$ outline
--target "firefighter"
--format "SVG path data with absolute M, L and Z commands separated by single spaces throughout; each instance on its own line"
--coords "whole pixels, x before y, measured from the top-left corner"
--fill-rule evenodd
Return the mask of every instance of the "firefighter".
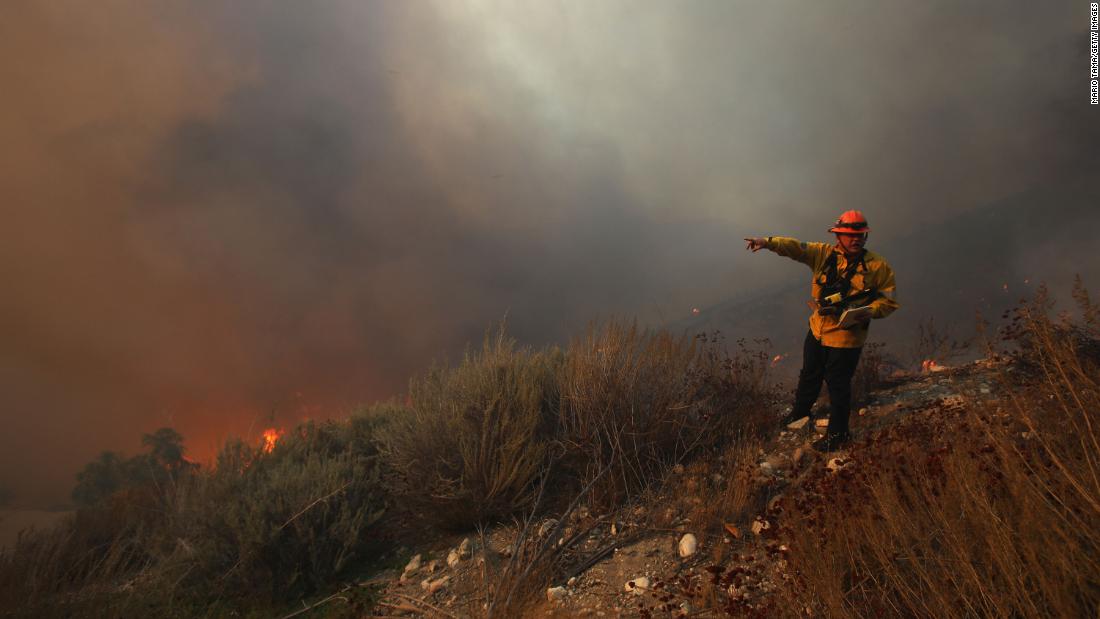
M 748 251 L 767 249 L 807 265 L 813 270 L 811 306 L 813 310 L 804 344 L 803 363 L 792 409 L 783 421 L 788 424 L 811 415 L 811 409 L 819 394 L 823 380 L 827 385 L 831 407 L 828 427 L 825 437 L 815 442 L 813 448 L 823 452 L 835 451 L 848 442 L 851 398 L 851 381 L 868 334 L 870 320 L 885 318 L 897 309 L 894 273 L 883 257 L 864 248 L 870 229 L 861 211 L 851 210 L 843 213 L 829 232 L 836 234 L 837 244 L 803 242 L 786 237 L 746 238 Z M 865 308 L 850 314 L 859 317 L 852 325 L 839 322 L 847 309 Z

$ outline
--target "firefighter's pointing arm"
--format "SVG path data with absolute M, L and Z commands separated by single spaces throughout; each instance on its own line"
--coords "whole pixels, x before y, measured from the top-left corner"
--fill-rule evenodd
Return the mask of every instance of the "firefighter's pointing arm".
M 787 257 L 809 266 L 813 269 L 818 268 L 827 254 L 828 245 L 820 243 L 809 243 L 786 237 L 771 236 L 767 237 L 746 238 L 749 244 L 747 248 L 755 252 L 760 249 L 768 249 L 779 255 Z

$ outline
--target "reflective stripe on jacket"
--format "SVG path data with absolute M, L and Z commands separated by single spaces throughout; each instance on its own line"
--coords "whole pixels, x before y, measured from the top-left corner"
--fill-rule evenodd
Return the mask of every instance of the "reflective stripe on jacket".
M 900 307 L 896 299 L 896 287 L 894 273 L 883 257 L 867 249 L 864 255 L 864 265 L 859 265 L 851 281 L 851 290 L 856 291 L 870 288 L 878 291 L 879 295 L 869 304 L 872 308 L 872 318 L 877 319 L 885 318 Z M 826 243 L 802 242 L 796 239 L 784 237 L 768 237 L 766 246 L 769 250 L 807 265 L 813 270 L 812 298 L 815 302 L 819 298 L 820 286 L 818 280 L 830 253 L 837 252 L 837 271 L 842 274 L 847 267 L 848 261 L 839 246 Z M 824 346 L 840 348 L 854 348 L 864 346 L 868 333 L 868 323 L 859 324 L 847 329 L 840 328 L 838 316 L 823 316 L 815 311 L 810 317 L 809 326 L 814 335 Z

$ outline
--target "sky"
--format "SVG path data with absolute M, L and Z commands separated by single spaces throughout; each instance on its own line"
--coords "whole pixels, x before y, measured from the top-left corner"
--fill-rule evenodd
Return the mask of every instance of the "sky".
M 64 502 L 79 467 L 105 449 L 136 453 L 141 434 L 169 424 L 184 433 L 191 455 L 206 458 L 229 434 L 254 436 L 269 426 L 344 415 L 355 406 L 403 394 L 409 378 L 436 360 L 455 361 L 498 320 L 523 344 L 563 343 L 593 320 L 622 315 L 656 326 L 707 306 L 773 289 L 787 273 L 777 261 L 752 260 L 742 237 L 783 234 L 820 241 L 840 211 L 858 207 L 870 218 L 877 245 L 1027 190 L 1097 168 L 1100 124 L 1088 98 L 1087 2 L 714 2 L 441 0 L 290 2 L 12 0 L 0 20 L 0 137 L 0 205 L 5 221 L 0 270 L 6 290 L 0 305 L 0 484 L 28 505 Z

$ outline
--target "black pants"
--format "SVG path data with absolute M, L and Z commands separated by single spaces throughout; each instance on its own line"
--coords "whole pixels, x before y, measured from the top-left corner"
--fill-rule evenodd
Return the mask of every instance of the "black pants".
M 823 346 L 810 331 L 807 335 L 804 345 L 803 364 L 800 374 L 792 412 L 792 418 L 799 418 L 809 415 L 812 407 L 820 392 L 822 381 L 827 383 L 831 407 L 830 418 L 827 435 L 848 435 L 851 400 L 851 381 L 858 363 L 862 348 L 837 348 Z

